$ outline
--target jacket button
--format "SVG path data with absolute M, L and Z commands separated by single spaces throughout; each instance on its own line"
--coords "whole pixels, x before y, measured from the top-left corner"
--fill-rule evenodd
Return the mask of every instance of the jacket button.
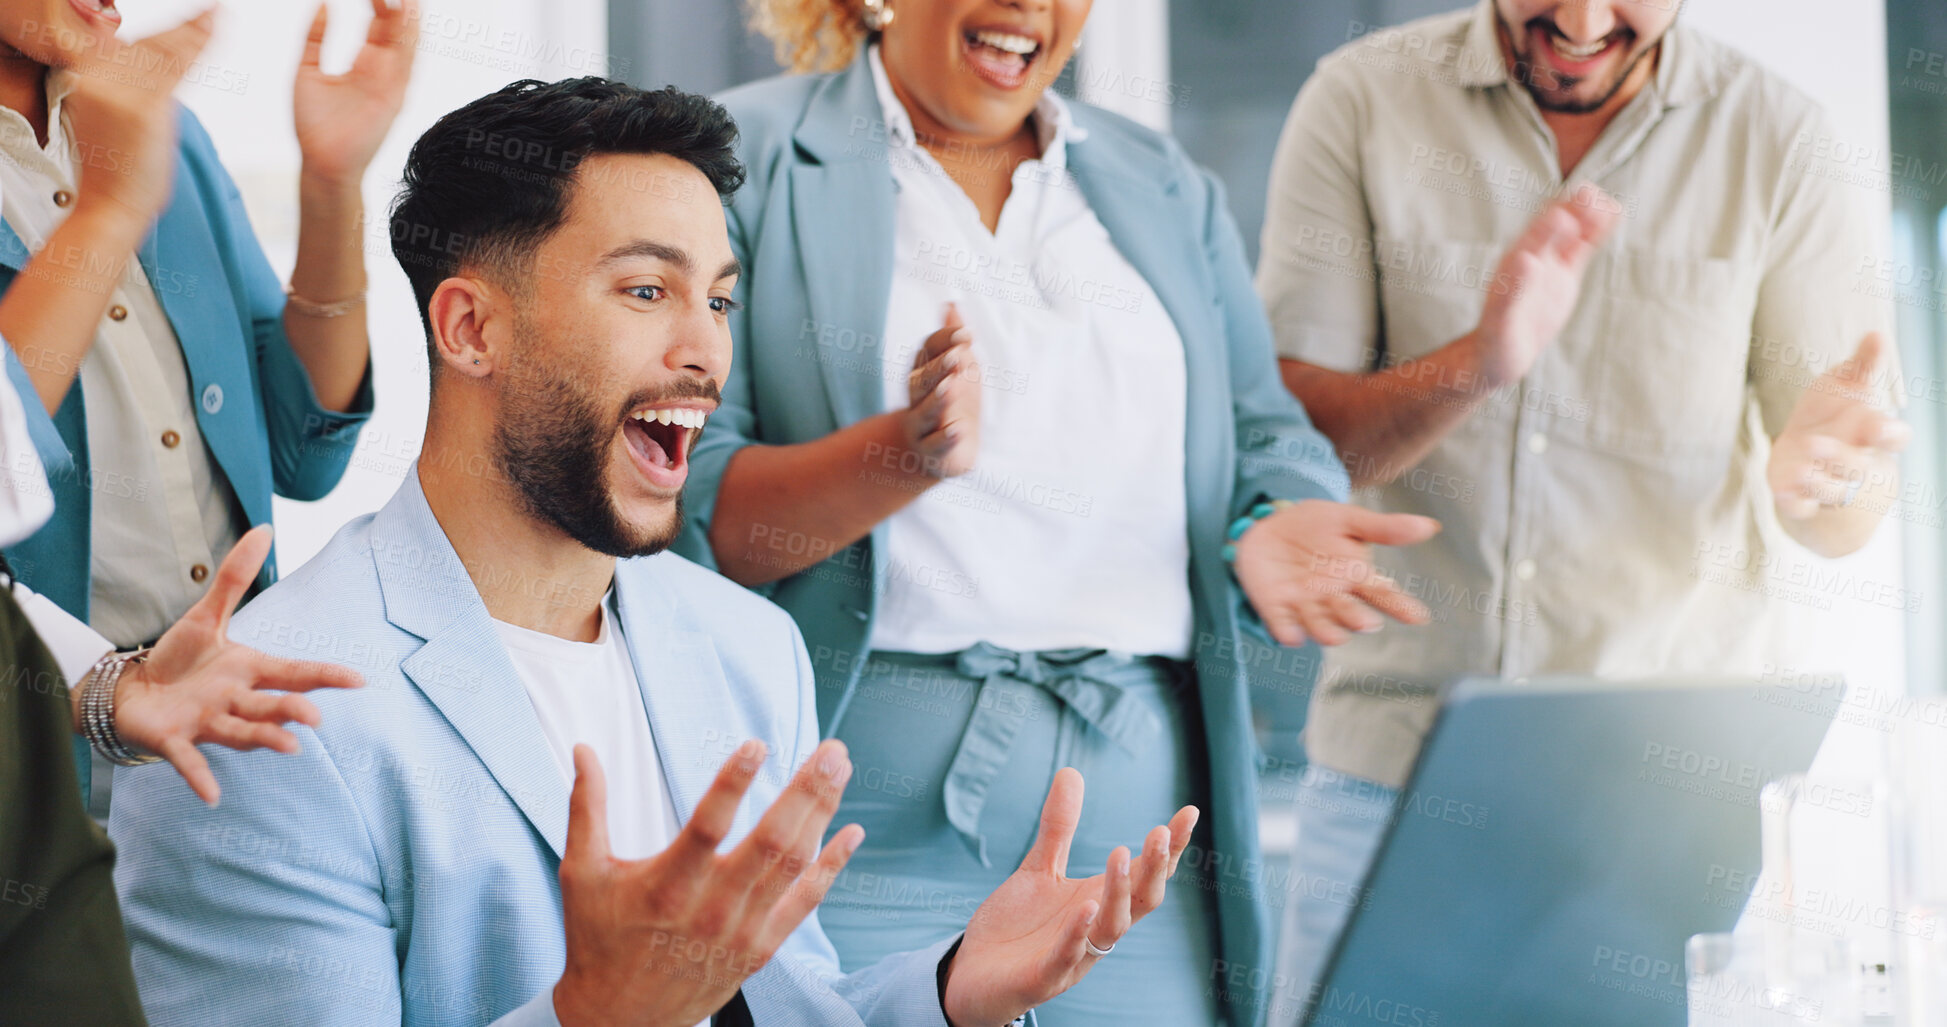
M 162 445 L 166 448 L 172 449 L 177 447 L 180 442 L 180 436 L 178 432 L 172 429 L 164 431 L 161 435 L 160 440 Z
M 52 198 L 57 207 L 65 209 L 73 203 L 73 195 L 69 190 L 62 189 L 55 191 Z
M 204 564 L 199 563 L 192 566 L 189 572 L 191 578 L 193 582 L 200 583 L 206 580 L 209 575 L 209 568 Z
M 119 303 L 110 307 L 107 313 L 109 318 L 113 321 L 118 322 L 124 321 L 128 316 L 128 309 Z
M 201 404 L 206 413 L 213 414 L 219 413 L 223 406 L 224 398 L 223 390 L 219 385 L 212 383 L 203 390 L 201 396 Z

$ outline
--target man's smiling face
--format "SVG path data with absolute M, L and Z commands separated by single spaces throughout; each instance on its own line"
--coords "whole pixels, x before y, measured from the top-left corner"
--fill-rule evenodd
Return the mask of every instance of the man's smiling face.
M 1496 0 L 1496 14 L 1513 59 L 1515 77 L 1527 87 L 1541 109 L 1572 114 L 1596 111 L 1618 93 L 1634 70 L 1652 54 L 1678 15 L 1678 0 Z
M 563 223 L 533 250 L 533 267 L 517 271 L 515 341 L 497 381 L 499 410 L 494 429 L 497 460 L 530 511 L 593 550 L 617 556 L 645 555 L 668 547 L 681 527 L 680 499 L 691 449 L 717 399 L 732 356 L 728 317 L 739 268 L 729 246 L 722 203 L 708 179 L 690 163 L 665 155 L 605 154 L 585 160 L 575 172 Z

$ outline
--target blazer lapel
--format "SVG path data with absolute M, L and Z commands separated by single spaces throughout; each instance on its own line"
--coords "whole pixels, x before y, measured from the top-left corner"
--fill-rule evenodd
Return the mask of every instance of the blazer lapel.
M 887 155 L 885 125 L 864 54 L 846 70 L 820 85 L 794 135 L 795 143 L 816 162 L 794 166 L 788 179 L 797 253 L 812 320 L 817 324 L 876 338 L 883 333 L 893 270 L 895 191 Z M 821 370 L 836 422 L 843 427 L 880 411 L 883 405 L 881 377 L 872 371 L 821 360 Z
M 616 607 L 661 766 L 675 804 L 678 821 L 686 824 L 724 761 L 744 739 L 733 712 L 743 707 L 731 694 L 712 637 L 686 627 L 682 610 L 667 590 L 658 586 L 654 557 L 619 562 L 615 582 Z M 749 814 L 748 803 L 736 817 L 740 825 Z M 767 740 L 774 748 L 779 740 Z
M 402 671 L 443 714 L 558 857 L 564 852 L 570 792 L 553 760 L 530 699 L 492 625 L 488 611 L 420 491 L 415 462 L 399 492 L 376 517 L 372 530 L 373 552 L 388 621 L 426 640 L 425 645 L 401 662 Z
M 177 337 L 191 383 L 216 383 L 229 392 L 231 403 L 246 402 L 250 379 L 235 340 L 252 341 L 252 330 L 239 312 L 235 294 L 224 276 L 225 262 L 212 233 L 213 220 L 187 161 L 178 155 L 171 200 L 137 254 L 152 289 Z M 235 477 L 263 474 L 269 467 L 251 448 L 262 443 L 247 432 L 222 429 L 200 395 L 192 394 L 204 440 L 228 476 L 251 524 L 269 521 L 273 512 L 257 497 L 270 495 L 270 482 L 239 480 Z
M 1111 151 L 1087 138 L 1068 147 L 1069 168 L 1083 194 L 1121 253 L 1156 292 L 1183 341 L 1186 375 L 1186 484 L 1193 537 L 1216 537 L 1223 529 L 1232 488 L 1235 443 L 1228 345 L 1217 302 L 1216 286 L 1199 254 L 1205 241 L 1182 229 L 1194 219 L 1159 215 L 1164 206 L 1183 203 L 1178 172 L 1165 159 L 1124 146 Z M 1092 127 L 1094 112 L 1077 104 L 1076 117 L 1098 139 L 1113 129 Z

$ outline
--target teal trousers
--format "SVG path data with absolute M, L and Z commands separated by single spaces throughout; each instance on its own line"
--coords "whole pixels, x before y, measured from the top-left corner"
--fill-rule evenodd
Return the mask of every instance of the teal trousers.
M 1117 845 L 1137 852 L 1146 834 L 1185 804 L 1205 805 L 1203 737 L 1191 668 L 1179 662 L 1082 650 L 1021 654 L 983 644 L 956 655 L 872 654 L 851 699 L 828 731 L 849 746 L 854 772 L 832 830 L 856 821 L 866 829 L 866 841 L 827 895 L 818 915 L 847 970 L 959 933 L 985 897 L 1014 871 L 1036 837 L 1041 808 L 1056 769 L 1072 765 L 1085 776 L 1085 802 L 1068 869 L 1071 878 L 1099 874 Z M 1077 987 L 1036 1011 L 1042 1027 L 1139 1024 L 1208 1025 L 1220 1022 L 1212 968 L 1217 947 L 1215 902 L 1206 889 L 1171 887 L 1163 906 L 1137 924 Z

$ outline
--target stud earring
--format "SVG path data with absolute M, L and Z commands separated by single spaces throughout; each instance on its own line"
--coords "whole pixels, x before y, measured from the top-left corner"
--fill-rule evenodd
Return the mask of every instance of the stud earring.
M 881 32 L 894 21 L 895 13 L 885 0 L 863 0 L 862 22 L 869 32 Z
M 475 365 L 478 365 L 482 362 L 476 358 L 471 362 Z

